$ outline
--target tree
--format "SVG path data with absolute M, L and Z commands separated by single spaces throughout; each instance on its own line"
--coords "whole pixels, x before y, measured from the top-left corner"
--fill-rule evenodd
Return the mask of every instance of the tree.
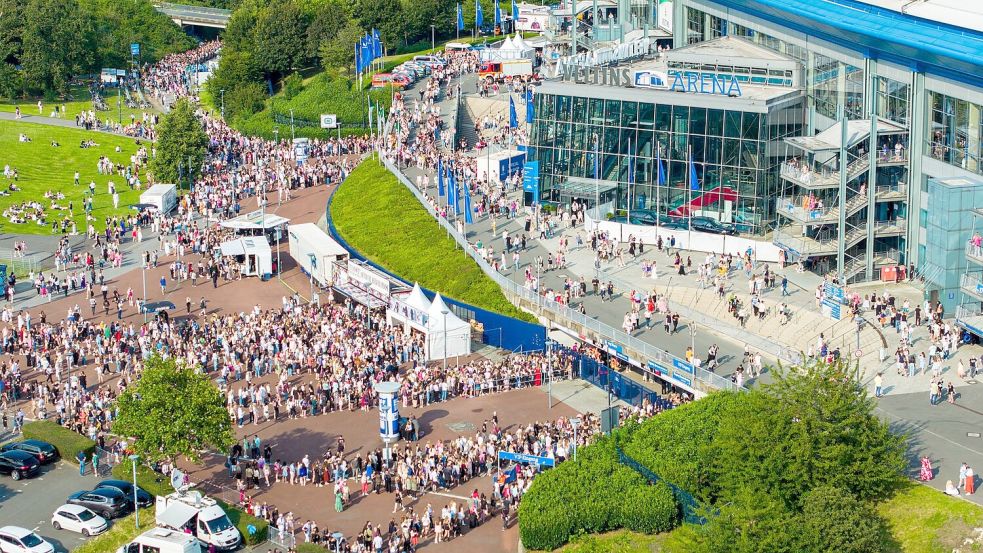
M 729 501 L 716 508 L 706 508 L 704 515 L 708 522 L 701 526 L 687 527 L 686 538 L 678 547 L 669 547 L 668 551 L 675 553 L 715 553 L 725 551 L 729 553 L 805 553 L 801 546 L 799 521 L 781 502 L 758 490 L 750 488 L 741 491 Z
M 135 438 L 134 450 L 149 461 L 182 456 L 199 463 L 201 451 L 208 449 L 225 450 L 234 440 L 229 414 L 225 408 L 222 394 L 206 375 L 193 368 L 179 367 L 173 358 L 165 359 L 156 356 L 147 360 L 140 379 L 122 393 L 117 402 L 119 414 L 114 424 L 114 431 L 122 435 Z
M 345 7 L 340 2 L 331 0 L 318 7 L 315 12 L 307 31 L 307 45 L 309 58 L 317 60 L 320 56 L 319 50 L 321 45 L 333 39 L 350 22 L 350 17 Z
M 0 96 L 13 98 L 22 87 L 20 73 L 16 68 L 19 62 L 23 29 L 22 20 L 23 0 L 0 0 L 0 30 Z
M 838 488 L 824 486 L 816 488 L 804 496 L 800 527 L 802 532 L 804 550 L 820 553 L 878 553 L 884 549 L 887 531 L 884 523 L 875 512 L 848 492 Z
M 176 103 L 171 111 L 163 117 L 157 127 L 158 138 L 155 157 L 152 162 L 152 169 L 157 182 L 178 182 L 179 178 L 183 178 L 194 177 L 202 164 L 208 142 L 208 138 L 201 123 L 195 114 L 192 105 L 184 98 Z
M 307 46 L 306 42 L 307 18 L 299 6 L 293 0 L 276 0 L 260 11 L 255 28 L 256 59 L 263 70 L 268 73 L 284 74 L 303 67 L 306 63 Z
M 359 0 L 356 6 L 357 17 L 363 29 L 377 29 L 384 44 L 392 50 L 404 39 L 405 14 L 400 0 Z M 354 42 L 350 47 L 354 52 Z
M 72 77 L 93 66 L 95 62 L 95 44 L 91 18 L 81 8 L 76 0 L 29 0 L 23 11 L 23 30 L 21 62 L 23 67 L 25 83 L 28 87 L 48 93 L 67 92 L 69 82 Z
M 322 66 L 326 69 L 342 69 L 352 74 L 354 73 L 355 51 L 357 42 L 364 33 L 360 27 L 353 22 L 349 22 L 344 28 L 339 31 L 335 37 L 321 46 L 320 51 Z
M 257 82 L 247 82 L 226 91 L 225 98 L 226 112 L 226 118 L 229 122 L 242 117 L 247 117 L 263 110 L 266 93 L 264 86 Z

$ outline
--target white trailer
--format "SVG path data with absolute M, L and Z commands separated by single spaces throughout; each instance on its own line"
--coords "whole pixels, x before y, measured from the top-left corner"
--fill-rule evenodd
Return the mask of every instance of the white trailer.
M 168 213 L 177 206 L 177 188 L 175 184 L 156 184 L 141 194 L 140 199 L 140 204 L 147 204 L 151 205 L 164 214 Z
M 311 276 L 323 287 L 331 286 L 333 282 L 334 262 L 339 261 L 346 261 L 349 257 L 349 252 L 313 223 L 302 223 L 304 224 L 289 225 L 287 229 L 289 244 L 289 253 L 304 273 Z

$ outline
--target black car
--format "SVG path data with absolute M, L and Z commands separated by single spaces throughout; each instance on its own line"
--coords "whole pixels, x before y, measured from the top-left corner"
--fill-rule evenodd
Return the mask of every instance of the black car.
M 13 450 L 0 453 L 0 474 L 8 474 L 15 480 L 35 476 L 40 472 L 40 463 L 38 459 L 32 455 L 23 451 Z
M 40 440 L 26 440 L 19 442 L 14 442 L 4 445 L 0 450 L 4 452 L 17 450 L 25 452 L 30 454 L 37 458 L 42 464 L 48 464 L 59 460 L 59 453 L 54 445 Z
M 81 491 L 75 493 L 68 497 L 67 503 L 79 505 L 86 507 L 107 519 L 118 518 L 128 513 L 132 509 L 124 494 L 119 490 L 107 488 L 101 488 L 90 491 Z
M 110 479 L 100 482 L 95 489 L 112 489 L 122 492 L 132 508 L 134 487 L 132 483 L 121 480 Z M 136 488 L 137 496 L 137 502 L 140 508 L 145 508 L 150 506 L 155 502 L 155 498 L 149 493 L 137 486 Z
M 692 229 L 698 231 L 716 234 L 733 235 L 737 235 L 738 234 L 733 225 L 723 223 L 711 218 L 703 216 L 694 216 L 692 219 Z

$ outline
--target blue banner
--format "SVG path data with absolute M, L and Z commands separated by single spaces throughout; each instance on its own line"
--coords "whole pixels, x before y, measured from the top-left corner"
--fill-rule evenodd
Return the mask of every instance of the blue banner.
M 539 161 L 527 161 L 523 167 L 523 191 L 532 194 L 532 204 L 539 204 L 539 187 L 540 183 L 539 166 Z
M 690 374 L 694 374 L 694 367 L 690 363 L 674 357 L 673 362 L 673 366 L 674 368 L 685 372 Z
M 692 379 L 683 376 L 679 374 L 674 372 L 672 376 L 673 379 L 683 384 L 688 387 L 692 387 Z
M 132 57 L 133 56 L 139 56 L 140 54 L 140 44 L 138 43 L 131 43 L 130 48 Z
M 498 458 L 500 460 L 512 461 L 518 463 L 523 463 L 536 464 L 543 466 L 553 467 L 555 463 L 554 459 L 547 457 L 536 456 L 527 454 L 499 451 Z

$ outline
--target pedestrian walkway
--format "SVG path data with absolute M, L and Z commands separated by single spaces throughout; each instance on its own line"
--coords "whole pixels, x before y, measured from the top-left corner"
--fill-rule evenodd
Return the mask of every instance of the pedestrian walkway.
M 14 113 L 8 112 L 0 112 L 0 121 L 16 121 L 26 123 L 38 124 L 66 128 L 76 129 L 82 131 L 86 130 L 76 124 L 74 118 L 70 119 L 64 118 L 55 118 L 37 115 L 23 114 L 21 118 L 17 119 Z M 102 129 L 91 129 L 91 132 L 100 132 L 119 136 L 130 137 L 123 133 L 100 130 Z

